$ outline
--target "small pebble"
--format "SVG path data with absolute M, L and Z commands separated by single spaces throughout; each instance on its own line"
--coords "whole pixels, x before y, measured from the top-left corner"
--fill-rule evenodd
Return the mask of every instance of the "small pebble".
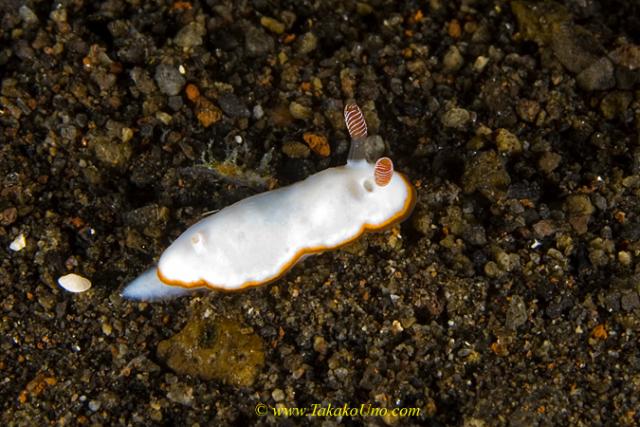
M 129 74 L 135 85 L 137 89 L 141 92 L 146 95 L 151 95 L 157 92 L 157 88 L 147 71 L 139 67 L 134 67 L 129 73 Z
M 475 61 L 473 67 L 476 72 L 482 72 L 488 63 L 489 62 L 489 58 L 484 56 L 478 56 Z
M 13 251 L 17 252 L 25 248 L 26 246 L 26 240 L 24 234 L 21 233 L 21 234 L 16 237 L 11 243 L 9 247 Z
M 622 251 L 618 252 L 618 260 L 621 264 L 625 266 L 629 266 L 631 263 L 631 256 L 630 252 L 626 251 Z
M 62 276 L 58 279 L 58 283 L 66 290 L 70 292 L 77 293 L 84 292 L 91 288 L 91 282 L 87 279 L 83 277 L 73 273 Z
M 272 397 L 276 402 L 280 402 L 284 400 L 285 396 L 284 391 L 278 388 L 272 391 Z
M 285 28 L 284 24 L 277 20 L 273 18 L 265 16 L 263 16 L 260 20 L 261 25 L 263 26 L 272 32 L 277 34 L 281 34 L 284 32 Z
M 452 38 L 456 38 L 456 39 L 460 37 L 462 32 L 462 28 L 459 21 L 456 19 L 454 19 L 448 23 L 448 33 Z
M 322 135 L 315 134 L 310 132 L 305 132 L 303 136 L 304 140 L 312 151 L 319 155 L 323 157 L 328 157 L 330 154 L 330 146 L 326 137 Z
M 100 401 L 95 400 L 91 400 L 88 405 L 90 410 L 94 412 L 98 411 L 100 409 L 101 405 Z
M 624 91 L 613 91 L 604 96 L 601 102 L 600 107 L 603 114 L 606 119 L 612 119 L 617 116 L 624 117 L 624 115 L 628 110 L 629 106 L 633 100 L 633 96 L 630 92 Z
M 19 9 L 19 14 L 22 19 L 25 23 L 26 24 L 34 24 L 38 22 L 39 21 L 37 15 L 27 6 L 26 5 L 22 5 Z
M 101 328 L 103 333 L 108 336 L 111 335 L 112 331 L 112 327 L 110 323 L 106 322 L 104 322 L 103 324 L 102 322 Z
M 296 102 L 291 102 L 289 106 L 289 111 L 292 116 L 297 119 L 309 119 L 312 115 L 312 109 L 301 104 Z
M 325 339 L 321 336 L 315 336 L 313 346 L 314 350 L 322 354 L 326 354 L 328 348 L 328 344 Z
M 17 208 L 13 207 L 9 207 L 0 212 L 0 225 L 9 225 L 16 221 L 18 212 L 17 213 Z
M 609 57 L 617 64 L 624 67 L 628 68 L 630 70 L 636 70 L 640 68 L 640 46 L 632 44 L 624 44 L 613 51 L 609 53 Z
M 97 159 L 109 165 L 116 167 L 125 166 L 132 154 L 132 147 L 128 144 L 109 139 L 109 138 L 100 136 L 95 138 L 92 142 L 92 145 Z
M 192 102 L 196 102 L 200 96 L 199 88 L 195 85 L 190 83 L 186 86 L 185 91 L 186 94 L 188 99 Z
M 401 326 L 403 325 L 397 320 L 393 320 L 391 328 L 392 333 L 395 335 L 396 335 L 403 331 L 405 329 Z
M 127 127 L 123 127 L 121 133 L 121 141 L 125 143 L 132 139 L 134 133 L 133 129 Z
M 192 48 L 196 46 L 202 45 L 203 41 L 203 37 L 206 32 L 205 28 L 203 24 L 198 22 L 191 22 L 184 27 L 180 29 L 175 38 L 175 43 L 179 46 L 187 49 Z
M 512 133 L 506 129 L 502 128 L 497 131 L 496 140 L 496 144 L 499 152 L 509 154 L 520 153 L 522 150 L 522 144 L 518 138 Z
M 305 158 L 309 156 L 310 150 L 308 146 L 299 142 L 293 141 L 287 141 L 283 143 L 282 150 L 284 154 L 291 158 Z
M 512 330 L 514 330 L 526 323 L 527 319 L 528 319 L 526 303 L 522 297 L 518 295 L 513 295 L 510 301 L 506 316 L 506 327 Z
M 448 72 L 453 72 L 458 71 L 462 67 L 463 63 L 463 58 L 459 50 L 456 46 L 451 46 L 445 55 L 443 59 L 444 70 Z
M 300 39 L 299 43 L 297 47 L 298 53 L 301 55 L 306 55 L 316 49 L 317 45 L 317 38 L 314 33 L 310 32 L 306 32 Z
M 461 108 L 452 108 L 444 113 L 441 119 L 443 125 L 446 127 L 458 129 L 464 129 L 472 120 L 472 113 L 465 109 Z
M 613 65 L 609 59 L 605 57 L 602 57 L 577 75 L 576 80 L 579 86 L 586 91 L 594 91 L 611 89 L 615 84 L 614 69 Z
M 193 387 L 191 387 L 181 383 L 177 383 L 170 386 L 166 396 L 170 401 L 181 404 L 187 406 L 191 406 L 194 401 Z
M 587 231 L 590 218 L 595 209 L 588 195 L 584 194 L 574 194 L 567 197 L 565 204 L 565 210 L 568 214 L 568 218 L 569 222 L 578 233 L 578 234 L 582 234 Z
M 540 104 L 534 100 L 524 99 L 519 99 L 516 104 L 516 110 L 520 118 L 527 122 L 532 123 L 536 118 L 540 110 Z
M 160 111 L 155 114 L 155 117 L 159 120 L 164 124 L 167 125 L 171 122 L 172 118 L 172 117 L 170 114 Z
M 235 94 L 231 93 L 223 93 L 218 97 L 217 101 L 224 113 L 231 117 L 250 117 L 251 114 L 249 110 L 243 103 Z
M 167 64 L 159 64 L 156 68 L 155 75 L 155 79 L 161 92 L 164 94 L 169 96 L 178 95 L 186 82 L 185 78 L 181 75 L 177 67 Z
M 251 56 L 261 56 L 266 54 L 273 50 L 275 46 L 273 39 L 262 30 L 254 27 L 247 28 L 245 35 L 245 46 L 247 53 Z
M 200 122 L 205 128 L 210 126 L 220 120 L 221 116 L 218 110 L 214 109 L 202 109 L 197 113 L 197 117 Z
M 541 170 L 547 173 L 549 173 L 556 169 L 559 165 L 562 159 L 562 156 L 556 153 L 552 152 L 544 152 L 538 161 L 538 164 Z
M 261 105 L 255 105 L 253 109 L 253 116 L 256 120 L 260 120 L 264 115 L 264 111 Z
M 626 291 L 621 297 L 620 301 L 622 309 L 626 311 L 632 311 L 637 309 L 640 305 L 640 297 L 637 292 L 633 291 Z

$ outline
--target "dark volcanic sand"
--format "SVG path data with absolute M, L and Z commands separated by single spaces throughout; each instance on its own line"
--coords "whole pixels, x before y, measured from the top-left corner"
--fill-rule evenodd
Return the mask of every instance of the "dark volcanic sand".
M 1 307 L 0 396 L 2 425 L 125 425 L 324 424 L 508 426 L 637 425 L 640 420 L 640 138 L 640 7 L 637 2 L 578 0 L 555 3 L 464 1 L 294 1 L 214 2 L 76 1 L 0 0 L 0 293 Z M 309 258 L 276 283 L 239 293 L 211 293 L 164 303 L 136 304 L 120 299 L 119 288 L 145 270 L 175 237 L 204 213 L 346 161 L 348 142 L 341 111 L 347 100 L 356 100 L 365 111 L 372 137 L 419 188 L 415 214 L 401 228 L 367 236 L 343 250 Z M 369 403 L 377 408 L 418 407 L 417 417 L 280 417 L 255 415 L 257 403 L 285 408 Z M 72 271 L 90 279 L 93 285 L 87 293 L 71 294 L 57 285 L 57 278 Z M 15 252 L 8 247 L 21 233 L 27 239 L 24 249 Z

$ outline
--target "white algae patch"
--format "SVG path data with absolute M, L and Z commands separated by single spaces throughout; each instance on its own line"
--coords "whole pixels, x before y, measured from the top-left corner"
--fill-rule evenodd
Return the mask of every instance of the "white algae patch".
M 91 282 L 87 279 L 83 277 L 76 274 L 71 273 L 63 276 L 58 279 L 58 282 L 65 290 L 76 293 L 84 292 L 91 288 Z

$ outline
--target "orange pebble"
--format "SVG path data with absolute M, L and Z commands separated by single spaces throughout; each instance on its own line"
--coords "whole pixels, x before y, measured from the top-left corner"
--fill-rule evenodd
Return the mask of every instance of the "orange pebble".
M 177 1 L 172 5 L 172 9 L 177 10 L 188 10 L 192 9 L 192 6 L 190 2 L 181 1 Z
M 593 338 L 604 340 L 608 337 L 608 334 L 603 324 L 598 324 L 593 330 L 591 334 Z
M 199 110 L 197 114 L 197 117 L 201 124 L 206 128 L 210 126 L 220 120 L 222 116 L 221 111 L 214 107 L 214 109 L 207 108 Z
M 330 146 L 326 137 L 322 135 L 315 134 L 310 132 L 304 132 L 303 139 L 310 149 L 320 156 L 325 157 L 330 156 Z
M 193 84 L 190 83 L 186 86 L 185 91 L 188 99 L 193 102 L 197 101 L 200 96 L 200 93 L 198 87 Z
M 448 34 L 453 38 L 459 38 L 461 35 L 462 30 L 459 21 L 456 19 L 454 19 L 449 23 L 448 28 Z
M 423 20 L 424 16 L 423 11 L 419 9 L 411 16 L 410 21 L 410 22 L 415 23 L 421 22 Z

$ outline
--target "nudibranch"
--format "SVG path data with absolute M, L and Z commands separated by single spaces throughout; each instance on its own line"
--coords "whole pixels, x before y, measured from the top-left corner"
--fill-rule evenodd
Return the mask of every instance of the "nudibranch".
M 234 291 L 271 282 L 282 276 L 303 257 L 340 247 L 354 240 L 366 231 L 380 230 L 403 220 L 411 213 L 415 202 L 415 189 L 407 178 L 394 170 L 392 161 L 385 156 L 370 164 L 366 159 L 364 145 L 367 134 L 366 121 L 357 104 L 347 104 L 344 112 L 346 125 L 351 137 L 351 147 L 346 165 L 327 169 L 289 186 L 251 196 L 206 217 L 186 230 L 161 255 L 157 266 L 148 270 L 130 283 L 122 292 L 122 296 L 129 299 L 150 301 L 180 296 L 195 290 L 206 289 Z

